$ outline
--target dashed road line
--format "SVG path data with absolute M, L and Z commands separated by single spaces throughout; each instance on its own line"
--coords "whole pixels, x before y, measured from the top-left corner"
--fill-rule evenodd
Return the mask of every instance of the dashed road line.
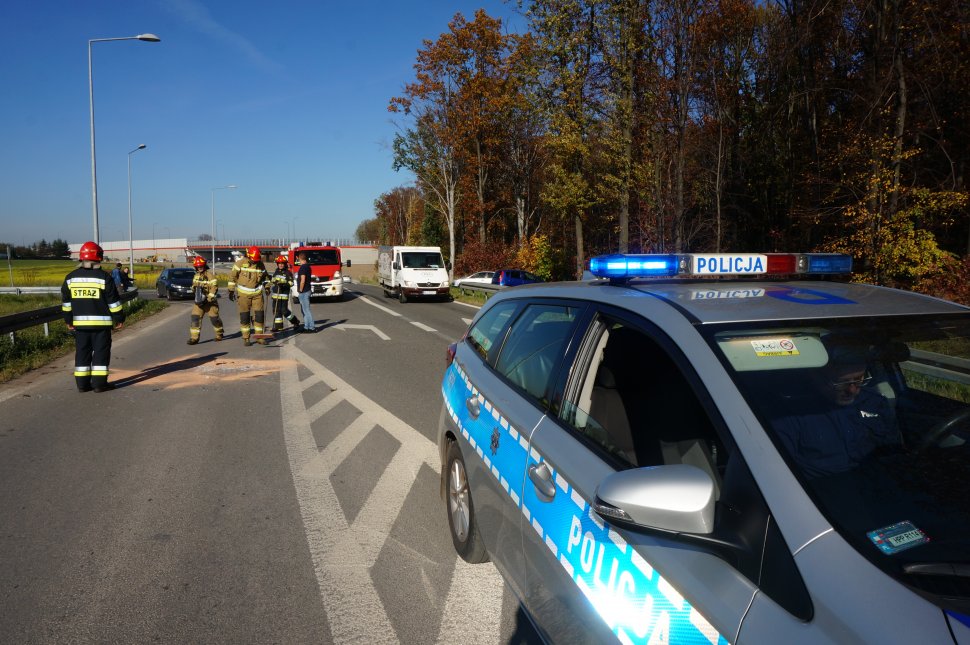
M 410 321 L 412 325 L 413 325 L 425 331 L 432 332 L 436 332 L 437 330 L 431 327 L 420 322 L 414 321 Z
M 395 317 L 399 317 L 403 314 L 401 314 L 381 305 L 380 305 L 373 301 L 368 297 L 364 295 L 360 295 L 357 299 L 362 301 L 369 305 L 378 309 Z
M 389 643 L 409 640 L 407 635 L 397 635 L 370 574 L 420 470 L 426 466 L 440 474 L 439 455 L 435 443 L 361 393 L 290 342 L 282 344 L 283 367 L 280 372 L 282 423 L 287 452 L 314 569 L 334 643 L 364 642 Z M 444 607 L 437 643 L 465 642 L 472 633 L 475 642 L 498 643 L 500 639 L 501 603 L 504 582 L 492 565 L 468 565 L 456 557 L 456 562 Z M 401 444 L 353 521 L 347 521 L 331 481 L 332 474 L 377 425 Z M 344 400 L 362 413 L 345 427 L 323 450 L 319 450 L 310 425 Z M 332 391 L 307 409 L 303 399 L 303 392 L 322 381 Z M 313 374 L 300 381 L 298 366 L 302 365 Z

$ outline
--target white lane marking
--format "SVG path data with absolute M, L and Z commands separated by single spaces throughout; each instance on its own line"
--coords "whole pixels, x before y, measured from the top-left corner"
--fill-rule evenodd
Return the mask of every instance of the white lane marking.
M 365 413 L 359 416 L 323 449 L 317 456 L 304 466 L 302 473 L 314 477 L 324 478 L 329 476 L 353 451 L 374 426 L 373 422 Z
M 468 318 L 461 318 L 461 319 L 466 325 L 470 325 L 472 321 L 472 319 Z
M 481 308 L 481 306 L 479 305 L 475 305 L 458 301 L 454 301 L 454 304 L 460 305 L 471 308 L 476 309 L 476 310 Z
M 336 325 L 337 329 L 345 330 L 350 329 L 362 329 L 371 331 L 381 339 L 387 341 L 391 338 L 381 331 L 374 325 L 365 325 L 341 323 Z
M 282 352 L 292 367 L 284 366 L 280 373 L 282 420 L 285 442 L 310 553 L 313 561 L 323 606 L 329 621 L 334 643 L 350 643 L 365 634 L 377 641 L 394 642 L 394 633 L 379 596 L 369 581 L 369 575 L 358 545 L 350 531 L 336 495 L 328 477 L 310 476 L 304 468 L 319 456 L 307 415 L 298 386 L 296 360 L 306 355 L 287 343 Z
M 407 640 L 396 634 L 369 575 L 420 469 L 425 465 L 440 474 L 440 459 L 435 443 L 343 381 L 292 343 L 282 345 L 283 368 L 280 373 L 281 406 L 284 437 L 311 557 L 334 643 L 366 642 L 389 643 Z M 456 557 L 457 564 L 454 570 L 437 643 L 459 642 L 472 629 L 476 642 L 499 643 L 500 637 L 501 602 L 504 583 L 494 566 L 469 566 Z M 332 473 L 377 424 L 402 445 L 388 465 L 354 521 L 348 524 L 331 481 Z M 317 450 L 311 427 L 312 414 L 331 407 L 330 400 L 337 394 L 362 413 L 322 451 Z M 304 381 L 322 382 L 334 392 L 307 410 L 297 369 L 300 364 L 314 374 Z
M 384 312 L 396 317 L 400 317 L 401 314 L 383 306 L 376 303 L 372 301 L 369 297 L 361 295 L 357 299 L 362 301 Z
M 311 424 L 326 413 L 332 409 L 344 399 L 342 393 L 334 391 L 316 403 L 310 408 L 306 409 L 308 420 Z
M 415 321 L 411 321 L 411 324 L 425 331 L 432 332 L 436 332 L 437 330 L 431 327 L 419 322 Z

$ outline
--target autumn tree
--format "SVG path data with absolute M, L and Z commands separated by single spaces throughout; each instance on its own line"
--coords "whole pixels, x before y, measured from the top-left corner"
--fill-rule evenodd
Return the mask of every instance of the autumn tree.
M 382 195 L 375 202 L 375 212 L 380 225 L 379 239 L 382 244 L 390 244 L 401 245 L 412 244 L 418 239 L 424 210 L 424 201 L 418 189 L 412 186 L 396 188 Z

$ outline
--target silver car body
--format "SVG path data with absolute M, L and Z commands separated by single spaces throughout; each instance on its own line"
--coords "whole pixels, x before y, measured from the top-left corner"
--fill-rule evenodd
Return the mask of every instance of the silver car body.
M 460 287 L 464 284 L 491 284 L 492 279 L 494 272 L 490 271 L 480 271 L 464 277 L 454 280 L 454 287 Z
M 969 317 L 967 307 L 925 296 L 866 285 L 826 282 L 660 280 L 618 284 L 597 281 L 526 286 L 495 295 L 471 323 L 470 334 L 507 308 L 510 321 L 534 304 L 558 308 L 569 337 L 547 368 L 560 385 L 530 396 L 512 369 L 496 369 L 502 349 L 468 336 L 458 344 L 441 386 L 444 400 L 438 438 L 443 465 L 452 442 L 457 442 L 466 470 L 476 523 L 490 557 L 521 601 L 544 638 L 556 642 L 816 643 L 825 642 L 970 642 L 967 616 L 946 611 L 877 568 L 835 530 L 770 437 L 753 407 L 702 330 L 722 325 L 793 321 L 800 329 L 816 321 L 903 316 Z M 573 427 L 585 412 L 568 405 L 594 377 L 580 374 L 602 350 L 592 330 L 604 316 L 643 330 L 668 351 L 696 397 L 688 406 L 675 397 L 655 401 L 652 411 L 676 432 L 697 409 L 710 419 L 749 472 L 734 475 L 697 477 L 706 467 L 685 458 L 681 467 L 638 468 L 625 464 L 624 446 L 608 445 L 607 455 Z M 777 563 L 780 579 L 769 581 L 765 562 L 745 563 L 750 555 L 729 545 L 722 551 L 702 539 L 714 508 L 708 497 L 723 494 L 731 479 L 751 483 L 762 534 L 759 558 Z M 611 521 L 612 503 L 629 511 L 626 521 Z M 515 340 L 507 320 L 499 344 Z M 810 361 L 811 343 L 805 341 L 802 359 Z M 662 491 L 653 500 L 641 496 L 640 491 Z M 739 510 L 737 522 L 742 528 L 747 514 Z M 681 436 L 668 443 L 687 445 Z M 443 492 L 448 468 L 442 467 Z M 537 346 L 531 357 L 547 350 Z

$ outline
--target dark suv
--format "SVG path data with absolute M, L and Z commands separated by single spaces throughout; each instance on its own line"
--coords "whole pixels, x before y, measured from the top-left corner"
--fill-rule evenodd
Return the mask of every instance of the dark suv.
M 542 278 L 523 270 L 511 269 L 500 269 L 495 271 L 491 281 L 493 285 L 506 286 L 514 286 L 524 284 L 543 282 Z

